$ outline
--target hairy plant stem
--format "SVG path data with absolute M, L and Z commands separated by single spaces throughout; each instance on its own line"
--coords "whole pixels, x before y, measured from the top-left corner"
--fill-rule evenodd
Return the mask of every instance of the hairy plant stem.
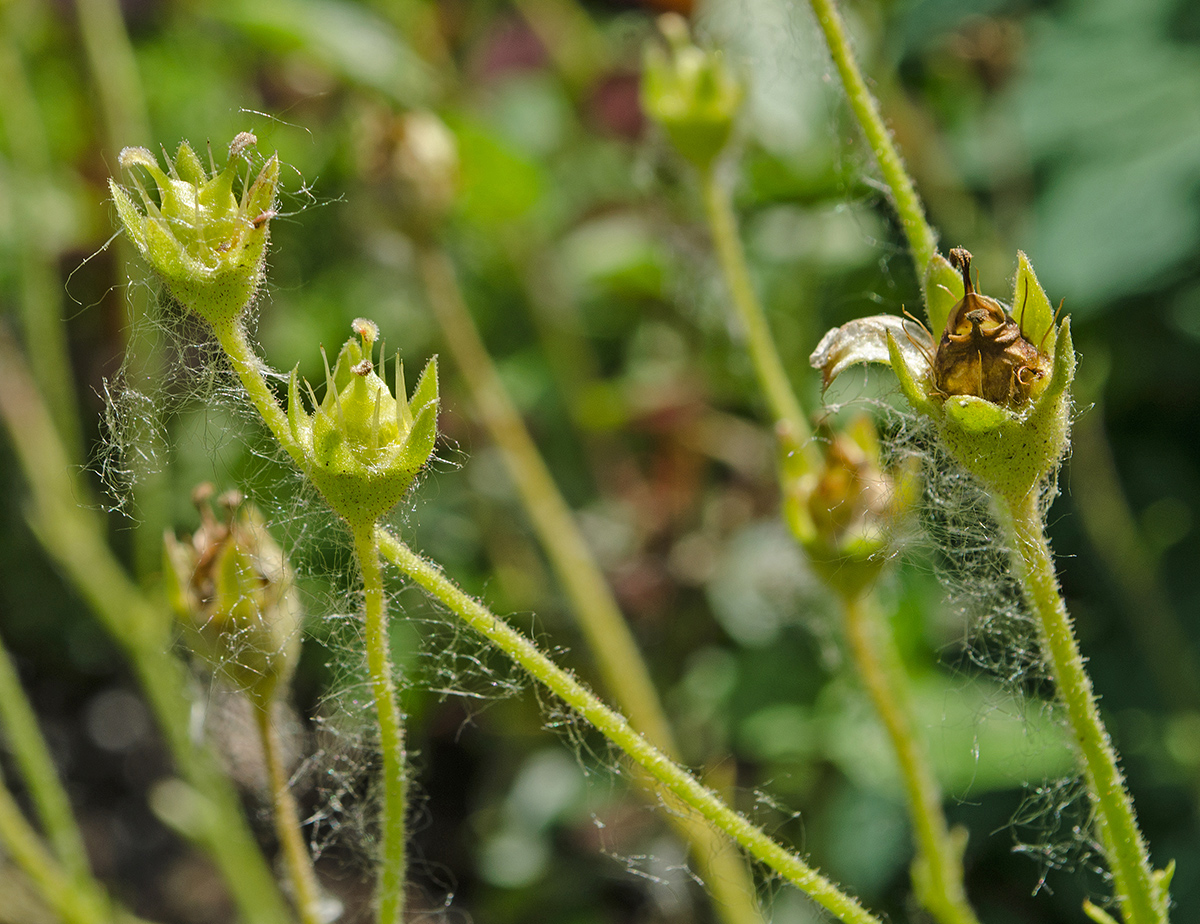
M 1126 788 L 1115 751 L 1101 717 L 1091 683 L 1058 584 L 1052 554 L 1045 535 L 1036 489 L 1022 498 L 1002 498 L 998 504 L 1000 520 L 1010 542 L 1015 566 L 1027 600 L 1038 620 L 1040 641 L 1082 758 L 1101 842 L 1105 849 L 1125 924 L 1167 924 L 1168 896 L 1154 879 L 1147 845 L 1138 827 L 1132 799 Z
M 710 232 L 731 300 L 746 335 L 749 354 L 774 419 L 789 431 L 792 444 L 801 446 L 811 470 L 819 464 L 819 458 L 811 442 L 811 429 L 780 358 L 766 317 L 751 280 L 728 189 L 715 168 L 711 167 L 701 174 L 702 193 Z
M 404 890 L 406 874 L 406 801 L 405 750 L 402 715 L 397 699 L 391 662 L 386 608 L 378 548 L 375 541 L 374 524 L 351 524 L 356 554 L 364 582 L 365 602 L 365 640 L 368 668 L 379 726 L 384 778 L 384 802 L 381 823 L 382 841 L 377 899 L 378 924 L 394 924 L 402 919 L 404 911 Z M 276 439 L 302 469 L 305 463 L 302 450 L 291 434 L 286 415 L 266 381 L 264 365 L 252 348 L 240 323 L 235 321 L 212 327 L 218 344 L 226 354 L 255 407 Z
M 169 652 L 172 616 L 145 596 L 116 561 L 105 540 L 103 526 L 92 512 L 86 487 L 72 475 L 73 469 L 47 412 L 12 341 L 0 331 L 0 411 L 33 496 L 30 523 L 43 547 L 124 651 L 147 698 L 180 774 L 204 804 L 191 836 L 205 848 L 219 870 L 246 922 L 257 924 L 285 924 L 291 918 L 272 875 L 242 815 L 236 794 L 207 751 L 192 738 L 186 667 Z
M 364 638 L 370 682 L 378 720 L 383 766 L 383 811 L 380 825 L 382 841 L 379 860 L 379 878 L 376 889 L 377 917 L 378 924 L 398 924 L 403 920 L 406 876 L 406 787 L 405 764 L 406 756 L 403 723 L 394 683 L 381 564 L 374 522 L 352 525 L 355 550 L 363 580 L 365 600 L 365 629 Z
M 418 264 L 429 302 L 470 391 L 478 413 L 497 444 L 543 548 L 565 590 L 607 690 L 638 731 L 674 760 L 680 752 L 642 654 L 597 562 L 500 377 L 466 305 L 450 259 L 443 249 L 419 244 L 417 251 Z M 689 811 L 669 816 L 691 846 L 692 854 L 726 924 L 761 924 L 753 880 L 744 862 L 729 845 Z
M 890 739 L 903 778 L 919 854 L 913 874 L 919 899 L 941 924 L 978 924 L 964 894 L 960 846 L 947 830 L 940 793 L 924 749 L 913 729 L 907 682 L 889 630 L 874 609 L 869 589 L 843 595 L 844 624 L 851 657 Z M 731 300 L 746 331 L 748 347 L 760 385 L 779 427 L 792 431 L 792 445 L 800 446 L 811 471 L 821 464 L 802 407 L 787 376 L 763 310 L 752 284 L 728 190 L 714 169 L 702 173 L 704 200 L 711 234 Z
M 787 879 L 846 924 L 881 924 L 880 920 L 793 853 L 770 838 L 632 728 L 628 721 L 601 701 L 569 673 L 559 667 L 530 641 L 452 583 L 438 566 L 421 557 L 382 528 L 377 533 L 382 554 L 425 591 L 495 645 L 533 677 L 566 703 L 671 793 L 704 817 L 708 823 L 727 834 L 758 860 Z
M 256 708 L 255 716 L 265 761 L 272 802 L 274 826 L 291 883 L 293 903 L 302 924 L 325 924 L 321 909 L 321 898 L 311 857 L 304 842 L 297 805 L 292 795 L 281 746 L 271 709 Z
M 919 901 L 940 924 L 979 924 L 966 898 L 963 883 L 962 854 L 966 832 L 950 832 L 942 808 L 942 796 L 930 764 L 928 754 L 914 726 L 912 705 L 906 676 L 891 633 L 869 592 L 843 594 L 843 626 L 853 661 L 876 712 L 884 726 L 897 759 L 909 807 L 918 852 L 912 873 Z
M 924 208 L 871 92 L 868 88 L 851 49 L 844 23 L 833 0 L 809 0 L 838 71 L 852 110 L 877 161 L 884 179 L 892 193 L 892 200 L 911 250 L 916 267 L 918 280 L 922 280 L 927 266 L 937 251 L 937 237 L 925 216 Z

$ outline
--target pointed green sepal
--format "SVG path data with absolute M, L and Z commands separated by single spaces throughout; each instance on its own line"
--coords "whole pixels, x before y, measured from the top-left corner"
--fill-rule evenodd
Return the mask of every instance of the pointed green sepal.
M 925 395 L 925 389 L 918 384 L 916 378 L 894 336 L 889 330 L 887 334 L 887 344 L 891 367 L 895 373 L 903 395 L 916 412 L 939 418 L 940 414 L 937 405 Z
M 927 268 L 923 282 L 926 310 L 934 343 L 938 343 L 944 331 L 951 310 L 964 297 L 964 288 L 960 273 L 939 253 L 935 253 Z
M 428 405 L 436 405 L 439 399 L 439 390 L 437 372 L 437 357 L 435 356 L 430 359 L 419 378 L 411 398 L 408 402 L 410 408 L 415 410 L 418 414 Z
M 1097 906 L 1089 900 L 1085 900 L 1082 909 L 1086 916 L 1096 924 L 1119 924 L 1119 922 L 1102 909 Z
M 1014 290 L 1011 314 L 1020 326 L 1023 336 L 1040 349 L 1045 350 L 1045 344 L 1054 325 L 1054 311 L 1048 298 L 1037 278 L 1025 253 L 1018 250 L 1018 268 Z M 1055 349 L 1052 341 L 1049 345 L 1051 352 Z

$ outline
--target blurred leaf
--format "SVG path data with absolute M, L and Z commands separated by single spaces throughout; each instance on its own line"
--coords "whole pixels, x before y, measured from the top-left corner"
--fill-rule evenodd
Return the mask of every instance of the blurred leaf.
M 538 165 L 485 126 L 465 116 L 448 116 L 448 121 L 457 138 L 459 149 L 460 178 L 462 186 L 460 205 L 462 215 L 469 222 L 486 227 L 509 224 L 525 216 L 540 200 L 545 186 L 543 174 Z

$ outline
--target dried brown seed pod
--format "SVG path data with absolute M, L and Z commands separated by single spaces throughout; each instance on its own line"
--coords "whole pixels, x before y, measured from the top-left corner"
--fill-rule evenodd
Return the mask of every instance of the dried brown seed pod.
M 1001 302 L 975 292 L 970 275 L 971 254 L 963 248 L 956 248 L 949 253 L 950 262 L 961 271 L 965 294 L 951 311 L 933 361 L 934 385 L 943 396 L 972 395 L 1008 408 L 1015 408 L 1025 404 L 1042 390 L 1050 372 L 1051 357 L 1024 336 L 1021 324 L 1010 316 Z

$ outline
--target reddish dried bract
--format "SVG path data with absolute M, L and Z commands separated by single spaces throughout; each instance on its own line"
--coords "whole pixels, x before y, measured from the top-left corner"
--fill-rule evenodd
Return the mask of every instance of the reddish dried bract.
M 933 362 L 934 385 L 945 396 L 972 395 L 1008 408 L 1015 408 L 1025 404 L 1043 389 L 1051 367 L 1051 358 L 1025 337 L 1020 324 L 1011 317 L 999 301 L 975 292 L 970 275 L 971 254 L 961 247 L 950 251 L 949 261 L 961 270 L 966 295 L 951 311 Z

